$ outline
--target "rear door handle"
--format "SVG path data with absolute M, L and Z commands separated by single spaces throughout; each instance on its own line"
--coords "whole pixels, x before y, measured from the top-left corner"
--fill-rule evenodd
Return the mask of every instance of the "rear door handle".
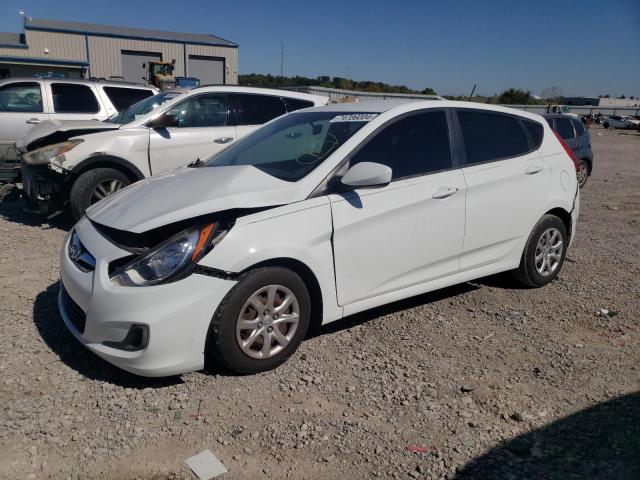
M 218 144 L 225 144 L 230 142 L 234 140 L 233 139 L 232 137 L 221 137 L 214 140 L 214 142 Z
M 25 121 L 27 122 L 25 123 L 30 124 L 37 124 L 42 123 L 43 120 L 41 120 L 37 118 L 32 118 Z
M 453 187 L 440 187 L 434 194 L 433 192 L 432 198 L 437 199 L 443 199 L 449 197 L 453 195 L 457 192 L 458 189 Z
M 529 168 L 524 172 L 528 175 L 533 175 L 539 173 L 543 170 L 543 167 L 539 166 L 533 166 Z

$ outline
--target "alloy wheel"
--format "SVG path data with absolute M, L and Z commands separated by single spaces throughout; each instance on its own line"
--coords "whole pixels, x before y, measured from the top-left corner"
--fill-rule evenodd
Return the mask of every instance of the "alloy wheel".
M 92 191 L 90 203 L 93 204 L 106 197 L 125 187 L 126 186 L 121 180 L 117 179 L 113 179 L 104 181 L 98 184 Z
M 535 252 L 535 267 L 538 273 L 544 277 L 551 275 L 558 269 L 562 258 L 563 248 L 563 238 L 561 232 L 555 228 L 549 228 L 543 232 L 537 244 Z
M 297 330 L 300 319 L 300 310 L 297 298 L 291 290 L 281 285 L 268 285 L 254 292 L 244 304 L 240 311 L 236 323 L 236 339 L 242 351 L 251 358 L 258 359 L 266 359 L 278 354 L 291 342 Z
M 578 183 L 580 187 L 583 187 L 586 183 L 588 176 L 588 168 L 587 164 L 584 160 L 580 160 L 578 166 L 577 173 L 576 171 L 577 179 Z

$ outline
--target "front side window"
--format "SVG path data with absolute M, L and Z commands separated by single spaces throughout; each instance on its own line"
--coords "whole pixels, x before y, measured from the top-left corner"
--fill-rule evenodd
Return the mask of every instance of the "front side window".
M 119 87 L 104 87 L 103 90 L 115 108 L 119 111 L 123 110 L 136 103 L 153 95 L 153 91 L 144 89 L 138 89 Z
M 106 120 L 106 122 L 111 123 L 125 124 L 133 121 L 146 115 L 159 106 L 171 100 L 179 95 L 178 93 L 165 93 L 167 92 L 154 95 L 138 102 L 123 110 Z
M 363 162 L 372 162 L 386 165 L 391 168 L 393 180 L 450 169 L 452 165 L 449 135 L 446 115 L 443 111 L 414 114 L 394 122 L 377 133 L 350 161 L 350 166 Z
M 269 121 L 286 113 L 286 107 L 285 103 L 280 97 L 267 95 L 241 94 L 234 94 L 233 96 L 235 105 L 236 125 L 260 125 Z
M 575 138 L 574 130 L 570 118 L 557 118 L 555 123 L 556 125 L 556 130 L 561 137 L 566 140 Z
M 353 113 L 329 112 L 299 112 L 285 116 L 258 130 L 209 159 L 206 163 L 207 167 L 219 167 L 241 165 L 250 165 L 268 174 L 285 181 L 297 181 L 306 176 L 365 125 L 367 121 L 354 121 Z
M 39 83 L 31 82 L 17 82 L 0 87 L 0 112 L 38 113 L 43 112 L 43 106 L 41 89 Z
M 53 83 L 51 88 L 55 113 L 89 113 L 87 114 L 97 113 L 101 110 L 95 95 L 90 87 L 85 85 L 77 84 Z
M 509 115 L 484 111 L 466 111 L 458 111 L 458 116 L 463 136 L 466 155 L 466 164 L 472 164 L 499 160 L 524 154 L 530 150 L 527 138 L 516 117 Z
M 203 94 L 193 96 L 174 106 L 165 112 L 166 115 L 172 115 L 178 117 L 178 128 L 184 128 L 209 127 L 219 127 L 228 125 L 228 118 L 229 112 L 227 98 L 227 94 Z

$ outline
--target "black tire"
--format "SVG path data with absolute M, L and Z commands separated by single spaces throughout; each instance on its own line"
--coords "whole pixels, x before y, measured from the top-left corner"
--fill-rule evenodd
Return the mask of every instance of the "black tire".
M 250 271 L 240 277 L 239 281 L 230 291 L 219 305 L 213 317 L 209 328 L 206 351 L 207 361 L 213 361 L 238 374 L 252 374 L 273 369 L 282 364 L 295 352 L 306 335 L 310 323 L 311 303 L 309 292 L 303 280 L 294 271 L 281 267 L 265 267 Z M 268 285 L 281 285 L 293 292 L 297 299 L 300 313 L 298 325 L 293 337 L 284 349 L 273 356 L 263 359 L 255 359 L 246 354 L 241 348 L 236 337 L 236 322 L 245 303 L 255 292 Z
M 562 268 L 565 259 L 568 243 L 568 235 L 564 224 L 561 219 L 554 215 L 546 214 L 536 223 L 525 245 L 520 264 L 518 268 L 512 272 L 515 279 L 521 284 L 528 287 L 541 287 L 553 281 L 558 275 Z M 545 276 L 541 275 L 536 268 L 535 262 L 536 248 L 543 234 L 550 228 L 558 229 L 562 237 L 562 250 L 559 262 L 554 271 Z
M 603 125 L 604 128 L 607 129 L 609 128 L 609 124 L 608 122 L 604 122 Z
M 589 163 L 584 159 L 578 159 L 578 167 L 577 176 L 579 187 L 581 188 L 585 186 L 587 182 L 588 178 L 590 174 L 590 170 Z M 585 171 L 583 176 L 579 174 L 583 168 Z
M 92 194 L 95 188 L 102 183 L 117 180 L 121 182 L 126 186 L 130 184 L 131 180 L 121 171 L 111 168 L 96 168 L 80 174 L 73 184 L 70 191 L 69 201 L 70 211 L 73 218 L 77 221 L 83 216 L 86 210 L 92 203 Z

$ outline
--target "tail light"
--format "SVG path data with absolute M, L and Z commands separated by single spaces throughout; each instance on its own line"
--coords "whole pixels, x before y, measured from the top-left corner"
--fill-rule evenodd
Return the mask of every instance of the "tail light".
M 579 164 L 578 160 L 573 152 L 560 135 L 555 131 L 554 132 L 554 133 L 556 137 L 562 146 L 565 151 L 572 161 L 574 165 L 576 172 L 577 172 L 579 168 Z

